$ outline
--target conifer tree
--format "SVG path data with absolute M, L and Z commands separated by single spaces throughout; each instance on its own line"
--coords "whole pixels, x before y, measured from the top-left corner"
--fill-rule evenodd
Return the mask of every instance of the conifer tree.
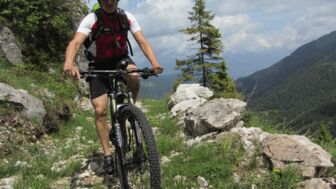
M 226 93 L 236 93 L 233 81 L 232 80 L 227 73 L 226 65 L 222 55 L 223 44 L 221 40 L 221 34 L 218 28 L 214 27 L 210 22 L 214 19 L 214 14 L 210 11 L 205 10 L 205 0 L 195 0 L 195 4 L 190 12 L 188 18 L 191 22 L 191 26 L 180 31 L 190 36 L 189 41 L 194 42 L 196 46 L 196 53 L 183 60 L 176 60 L 176 68 L 182 71 L 180 82 L 191 81 L 199 81 L 201 85 L 213 89 L 215 93 L 221 93 L 225 90 L 231 90 Z

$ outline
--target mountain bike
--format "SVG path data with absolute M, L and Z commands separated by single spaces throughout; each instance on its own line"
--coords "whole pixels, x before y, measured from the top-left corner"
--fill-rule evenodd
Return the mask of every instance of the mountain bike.
M 146 117 L 142 111 L 134 105 L 133 97 L 131 92 L 125 92 L 126 81 L 125 76 L 132 73 L 139 73 L 142 78 L 147 79 L 148 77 L 156 75 L 148 68 L 138 69 L 130 71 L 126 70 L 127 64 L 127 60 L 123 60 L 118 63 L 117 69 L 113 70 L 94 70 L 89 68 L 88 71 L 81 71 L 81 77 L 88 79 L 96 77 L 101 78 L 107 78 L 109 81 L 109 92 L 108 92 L 111 123 L 112 127 L 109 134 L 110 141 L 115 147 L 114 153 L 115 171 L 119 178 L 120 188 L 125 189 L 131 188 L 133 186 L 140 180 L 141 187 L 159 189 L 161 182 L 159 156 L 157 150 L 154 135 Z

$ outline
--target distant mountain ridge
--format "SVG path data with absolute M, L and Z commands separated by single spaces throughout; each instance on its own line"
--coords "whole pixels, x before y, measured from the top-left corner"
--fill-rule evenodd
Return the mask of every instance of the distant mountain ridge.
M 335 54 L 336 48 L 336 30 L 318 39 L 304 45 L 295 50 L 291 55 L 286 57 L 275 64 L 265 69 L 256 72 L 247 77 L 238 79 L 237 81 L 237 87 L 247 93 L 251 92 L 257 83 L 258 86 L 255 97 L 267 90 L 281 83 L 285 80 L 292 74 L 303 68 L 303 66 L 308 67 L 314 64 L 318 64 L 319 63 L 329 56 Z
M 336 111 L 329 105 L 336 105 L 336 31 L 334 31 L 300 47 L 291 54 L 270 67 L 259 71 L 245 78 L 241 78 L 236 81 L 238 89 L 244 93 L 248 99 L 248 107 L 253 110 L 262 111 L 268 111 L 272 110 L 276 112 L 291 123 L 295 123 L 296 126 L 301 124 L 309 125 L 315 125 L 323 122 L 327 122 L 331 125 L 335 125 L 336 119 Z M 318 119 L 307 121 L 309 116 L 311 118 L 316 116 Z M 322 107 L 328 107 L 329 111 L 326 113 Z M 313 116 L 311 112 L 315 112 Z M 297 120 L 301 120 L 300 124 Z M 316 123 L 312 124 L 311 121 Z
M 173 91 L 173 86 L 175 82 L 175 81 L 178 77 L 178 74 L 172 74 L 170 75 L 160 75 L 157 77 L 152 77 L 146 80 L 143 80 L 141 81 L 141 85 L 140 98 L 144 98 L 161 99 L 166 95 L 170 95 Z

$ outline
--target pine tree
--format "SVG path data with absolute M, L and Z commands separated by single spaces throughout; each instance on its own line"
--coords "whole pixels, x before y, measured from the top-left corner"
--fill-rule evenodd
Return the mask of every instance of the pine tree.
M 221 55 L 223 47 L 224 46 L 221 40 L 221 34 L 218 28 L 214 27 L 210 22 L 214 19 L 214 14 L 205 10 L 205 0 L 196 0 L 195 4 L 190 12 L 188 18 L 191 22 L 191 26 L 180 31 L 192 37 L 188 40 L 194 42 L 197 46 L 196 53 L 183 60 L 176 60 L 176 68 L 182 70 L 182 75 L 178 82 L 193 81 L 199 81 L 202 86 L 213 88 L 215 93 L 221 93 L 225 90 L 230 90 L 229 93 L 236 93 L 233 81 L 232 80 L 227 73 L 226 63 Z

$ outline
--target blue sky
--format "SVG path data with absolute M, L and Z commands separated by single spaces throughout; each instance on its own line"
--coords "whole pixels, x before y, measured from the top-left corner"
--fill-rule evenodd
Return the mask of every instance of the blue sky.
M 213 21 L 213 25 L 219 28 L 222 35 L 222 40 L 224 45 L 223 54 L 229 68 L 229 74 L 235 79 L 239 77 L 245 76 L 270 65 L 288 55 L 293 51 L 300 46 L 332 31 L 336 30 L 336 0 L 280 0 L 276 1 L 262 0 L 206 0 L 206 9 L 212 11 L 216 15 Z M 174 73 L 175 60 L 184 58 L 192 53 L 192 46 L 187 40 L 188 37 L 177 31 L 180 29 L 190 25 L 188 18 L 188 12 L 194 4 L 194 0 L 121 0 L 119 6 L 132 13 L 137 19 L 145 35 L 152 45 L 161 63 L 165 68 L 165 74 Z M 139 66 L 150 66 L 133 41 L 135 53 L 134 59 Z M 90 8 L 96 1 L 94 0 L 86 0 Z

